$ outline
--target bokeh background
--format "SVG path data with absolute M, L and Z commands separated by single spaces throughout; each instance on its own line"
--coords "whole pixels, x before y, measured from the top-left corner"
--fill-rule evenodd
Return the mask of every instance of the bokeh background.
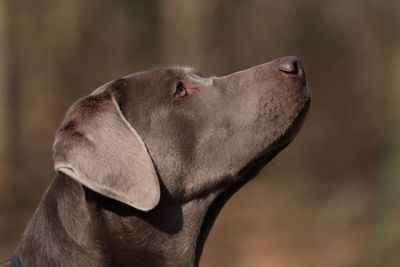
M 181 64 L 194 66 L 206 75 L 223 75 L 287 55 L 296 55 L 302 60 L 313 94 L 313 103 L 308 119 L 295 142 L 274 159 L 257 178 L 240 190 L 228 203 L 219 216 L 206 244 L 201 266 L 334 267 L 358 266 L 391 267 L 400 266 L 400 2 L 396 0 L 363 0 L 341 1 L 295 0 L 265 1 L 199 0 L 119 1 L 69 0 L 60 1 L 44 0 L 28 1 L 0 0 L 0 260 L 9 256 L 54 174 L 52 163 L 52 144 L 55 131 L 71 103 L 105 82 L 133 72 L 158 66 Z

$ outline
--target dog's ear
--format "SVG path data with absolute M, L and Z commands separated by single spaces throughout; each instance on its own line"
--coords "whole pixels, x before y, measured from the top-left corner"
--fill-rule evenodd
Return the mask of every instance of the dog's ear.
M 119 201 L 141 210 L 146 211 L 150 210 L 157 205 L 160 197 L 160 188 L 156 171 L 150 156 L 141 138 L 122 113 L 120 106 L 123 102 L 123 88 L 127 86 L 127 80 L 121 79 L 100 90 L 96 90 L 92 95 L 80 100 L 71 107 L 57 132 L 54 147 L 54 153 L 55 169 L 66 174 L 87 187 L 105 196 Z

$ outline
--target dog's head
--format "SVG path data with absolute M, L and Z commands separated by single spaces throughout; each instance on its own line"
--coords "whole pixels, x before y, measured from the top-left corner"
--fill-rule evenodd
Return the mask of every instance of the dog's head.
M 90 95 L 78 101 L 71 107 L 57 133 L 54 147 L 55 168 L 102 195 L 115 199 L 138 209 L 146 211 L 156 207 L 160 197 L 160 180 L 176 201 L 185 201 L 223 189 L 233 184 L 247 175 L 253 175 L 292 140 L 302 121 L 309 105 L 310 97 L 301 65 L 294 57 L 286 57 L 223 77 L 203 77 L 191 68 L 177 67 L 158 69 L 136 73 L 108 83 L 98 88 Z

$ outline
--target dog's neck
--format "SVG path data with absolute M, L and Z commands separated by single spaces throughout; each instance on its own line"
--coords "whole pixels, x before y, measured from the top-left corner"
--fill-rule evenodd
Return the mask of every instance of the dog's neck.
M 161 199 L 159 205 L 149 212 L 141 212 L 125 205 L 107 198 L 102 198 L 98 199 L 99 210 L 102 220 L 102 231 L 107 244 L 109 244 L 109 248 L 113 265 L 120 266 L 197 266 L 204 241 L 208 232 L 202 230 L 208 209 L 215 198 L 214 194 L 200 199 L 196 199 L 183 204 L 178 203 L 172 200 L 163 185 L 161 191 Z
M 178 204 L 170 199 L 168 193 L 162 187 L 162 198 L 158 206 L 150 212 L 142 212 L 118 202 L 101 196 L 83 187 L 68 176 L 58 173 L 47 191 L 44 195 L 35 214 L 26 229 L 16 250 L 16 254 L 21 260 L 23 265 L 45 264 L 56 266 L 68 266 L 69 261 L 82 262 L 82 266 L 95 266 L 106 263 L 107 266 L 197 266 L 208 231 L 217 213 L 209 218 L 209 208 L 215 199 L 215 195 L 211 195 L 182 204 Z M 35 261 L 40 258 L 40 262 Z

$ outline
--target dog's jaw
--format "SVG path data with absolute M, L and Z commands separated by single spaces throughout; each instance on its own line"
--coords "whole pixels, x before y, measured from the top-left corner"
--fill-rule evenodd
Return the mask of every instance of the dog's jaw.
M 255 177 L 266 164 L 270 161 L 292 141 L 297 133 L 300 129 L 304 121 L 310 106 L 311 100 L 311 96 L 309 96 L 295 119 L 290 126 L 280 138 L 275 142 L 271 148 L 244 168 L 240 173 L 240 177 L 237 182 L 232 185 L 225 190 L 218 191 L 208 198 L 212 200 L 206 212 L 202 223 L 197 241 L 195 256 L 195 266 L 198 266 L 203 250 L 205 242 L 212 227 L 218 215 L 225 204 L 233 195 L 235 193 L 250 180 Z

